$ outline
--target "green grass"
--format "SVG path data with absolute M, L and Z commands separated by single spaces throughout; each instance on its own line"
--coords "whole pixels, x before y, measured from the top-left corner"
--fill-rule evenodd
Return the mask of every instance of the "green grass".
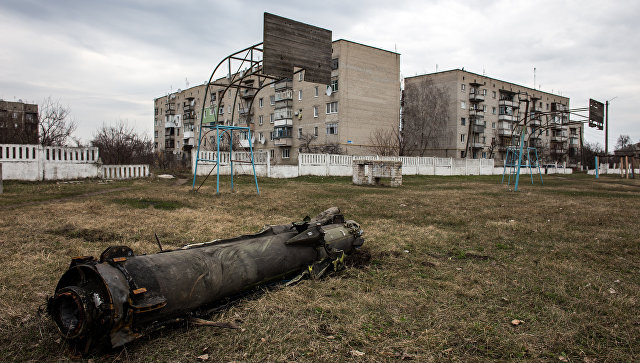
M 0 356 L 6 361 L 73 359 L 74 355 L 59 338 L 52 322 L 38 311 L 75 255 L 98 255 L 109 245 L 129 245 L 137 254 L 158 252 L 153 233 L 157 233 L 165 249 L 258 231 L 265 224 L 289 223 L 333 206 L 341 207 L 346 217 L 360 222 L 365 232 L 365 253 L 371 258 L 359 258 L 344 271 L 318 281 L 304 281 L 292 287 L 276 289 L 242 300 L 210 317 L 214 321 L 232 321 L 242 327 L 241 331 L 181 325 L 157 331 L 105 356 L 92 358 L 96 361 L 193 361 L 206 352 L 210 361 L 394 361 L 404 359 L 419 361 L 482 361 L 495 360 L 558 361 L 558 356 L 573 361 L 638 361 L 640 341 L 640 241 L 638 233 L 640 182 L 606 175 L 597 180 L 584 175 L 544 176 L 544 185 L 524 179 L 518 192 L 499 182 L 499 177 L 405 177 L 402 188 L 353 186 L 349 178 L 260 179 L 261 196 L 256 196 L 252 178 L 236 177 L 235 192 L 230 192 L 229 177 L 221 178 L 221 195 L 215 193 L 215 180 L 209 179 L 197 194 L 190 192 L 190 183 L 178 185 L 172 180 L 117 182 L 106 185 L 91 181 L 76 185 L 48 183 L 5 183 L 6 194 L 0 196 L 0 205 L 21 207 L 0 210 L 0 223 Z M 90 194 L 105 189 L 120 190 L 105 194 Z M 513 327 L 512 319 L 525 321 Z

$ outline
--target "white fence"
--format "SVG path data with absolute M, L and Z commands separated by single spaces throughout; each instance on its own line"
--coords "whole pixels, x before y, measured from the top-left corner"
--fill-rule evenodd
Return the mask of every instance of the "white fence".
M 103 177 L 107 171 L 116 178 L 129 178 L 149 176 L 149 165 L 104 166 L 100 164 L 99 151 L 97 147 L 76 148 L 72 147 L 45 147 L 38 145 L 10 144 L 0 144 L 0 161 L 3 165 L 3 180 L 19 180 L 32 181 L 78 179 Z
M 402 175 L 500 175 L 504 172 L 502 166 L 494 166 L 494 159 L 464 159 L 429 157 L 403 157 L 359 156 L 322 154 L 299 154 L 297 165 L 271 165 L 269 153 L 265 152 L 256 152 L 254 161 L 257 175 L 276 178 L 289 178 L 307 175 L 322 176 L 352 176 L 353 172 L 352 164 L 353 160 L 369 159 L 393 161 L 402 161 Z M 200 151 L 201 160 L 198 166 L 197 175 L 203 175 L 217 173 L 214 169 L 215 165 L 216 152 Z M 233 156 L 234 164 L 234 174 L 252 174 L 249 152 L 234 152 Z M 542 174 L 572 174 L 572 169 L 557 165 L 553 167 L 541 168 Z M 230 175 L 229 152 L 221 153 L 220 173 L 224 175 Z M 530 169 L 522 167 L 521 174 L 528 174 Z M 244 161 L 244 163 L 236 163 L 235 161 Z M 195 167 L 195 156 L 192 163 Z M 537 169 L 532 172 L 537 174 Z
M 624 172 L 624 168 L 620 169 L 620 165 L 614 164 L 613 168 L 608 168 L 610 167 L 606 164 L 602 164 L 599 166 L 598 173 L 601 174 L 620 175 L 624 175 L 623 172 Z M 591 169 L 586 172 L 590 175 L 595 175 L 596 170 L 595 169 Z M 640 169 L 637 168 L 633 170 L 637 176 L 640 173 Z M 632 172 L 631 168 L 630 167 L 627 169 L 630 174 Z

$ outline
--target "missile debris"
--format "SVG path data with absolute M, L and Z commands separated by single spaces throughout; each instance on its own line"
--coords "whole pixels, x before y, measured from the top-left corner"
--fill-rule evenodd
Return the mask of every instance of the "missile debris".
M 113 246 L 106 249 L 98 259 L 88 256 L 73 258 L 69 267 L 58 282 L 54 295 L 48 299 L 47 310 L 63 337 L 73 346 L 84 353 L 119 347 L 138 338 L 148 332 L 162 327 L 168 323 L 207 315 L 224 300 L 233 298 L 266 284 L 282 281 L 295 282 L 306 276 L 316 278 L 322 276 L 327 270 L 339 268 L 345 257 L 363 244 L 362 231 L 357 222 L 345 220 L 338 208 L 330 208 L 314 218 L 288 224 L 266 226 L 257 234 L 188 245 L 176 250 L 165 250 L 155 254 L 137 255 L 127 246 Z

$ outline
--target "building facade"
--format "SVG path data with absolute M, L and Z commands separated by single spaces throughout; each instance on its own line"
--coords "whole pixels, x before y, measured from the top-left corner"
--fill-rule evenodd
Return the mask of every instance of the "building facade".
M 445 129 L 435 133 L 438 137 L 445 138 L 444 142 L 434 143 L 439 147 L 429 148 L 426 153 L 429 156 L 437 156 L 504 159 L 507 147 L 518 145 L 522 122 L 525 115 L 526 98 L 529 112 L 527 125 L 524 131 L 524 147 L 536 147 L 540 160 L 551 161 L 576 161 L 582 145 L 583 125 L 579 122 L 570 122 L 568 113 L 563 111 L 569 110 L 569 98 L 457 69 L 405 78 L 405 92 L 415 92 L 422 87 L 434 87 L 440 90 L 446 100 L 446 120 L 441 127 Z M 406 102 L 415 98 L 406 95 L 404 109 L 421 106 Z
M 39 136 L 38 123 L 38 104 L 28 104 L 21 101 L 15 102 L 0 100 L 0 144 L 37 144 Z
M 266 87 L 257 92 L 251 89 L 241 89 L 237 99 L 237 89 L 230 89 L 223 95 L 223 86 L 212 86 L 205 98 L 205 85 L 196 86 L 155 99 L 154 138 L 156 149 L 173 152 L 177 155 L 184 155 L 198 145 L 199 126 L 203 99 L 205 103 L 203 123 L 217 122 L 227 125 L 249 126 L 252 132 L 251 141 L 246 134 L 239 134 L 241 148 L 248 148 L 250 142 L 255 150 L 267 150 L 275 163 L 296 164 L 299 152 L 343 153 L 356 155 L 371 153 L 371 133 L 375 130 L 397 126 L 399 122 L 401 89 L 400 80 L 400 54 L 345 40 L 336 40 L 332 46 L 332 69 L 330 86 L 303 81 L 304 69 L 294 75 L 293 79 L 284 80 Z M 216 145 L 214 132 L 206 133 L 203 128 L 202 147 L 210 150 Z M 262 87 L 265 80 L 255 77 L 244 81 L 250 88 Z M 220 109 L 213 109 L 220 100 Z M 225 79 L 219 79 L 215 83 L 222 83 Z

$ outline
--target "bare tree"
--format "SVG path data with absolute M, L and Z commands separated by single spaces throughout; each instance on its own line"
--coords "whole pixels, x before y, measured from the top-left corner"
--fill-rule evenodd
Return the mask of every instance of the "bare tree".
M 369 137 L 370 148 L 376 155 L 387 156 L 395 156 L 402 155 L 401 153 L 402 138 L 399 129 L 393 125 L 391 128 L 383 129 L 377 129 L 372 132 Z
M 300 144 L 301 152 L 306 153 L 313 153 L 314 148 L 311 144 L 317 139 L 317 135 L 310 133 L 303 133 L 301 137 L 299 139 Z
M 335 142 L 331 143 L 329 143 L 312 147 L 312 152 L 316 153 L 331 154 L 341 155 L 345 153 L 339 143 Z
M 39 132 L 40 144 L 44 146 L 62 146 L 66 144 L 72 133 L 76 130 L 77 126 L 76 122 L 70 118 L 70 109 L 50 97 L 46 97 L 39 107 Z
M 624 135 L 620 134 L 618 138 L 616 144 L 616 150 L 625 150 L 629 149 L 632 145 L 632 141 L 630 136 L 628 135 Z
M 429 80 L 423 80 L 417 83 L 410 83 L 405 86 L 404 99 L 402 137 L 405 147 L 404 154 L 411 155 L 425 156 L 431 150 L 444 149 L 452 143 L 452 133 L 448 131 L 447 125 L 448 121 L 449 93 L 444 87 L 439 87 Z
M 108 164 L 122 164 L 151 163 L 154 157 L 153 150 L 153 144 L 150 138 L 146 135 L 139 135 L 134 131 L 132 127 L 128 127 L 125 122 L 122 121 L 114 126 L 103 125 L 97 132 L 91 142 L 91 146 L 98 147 L 103 163 Z

